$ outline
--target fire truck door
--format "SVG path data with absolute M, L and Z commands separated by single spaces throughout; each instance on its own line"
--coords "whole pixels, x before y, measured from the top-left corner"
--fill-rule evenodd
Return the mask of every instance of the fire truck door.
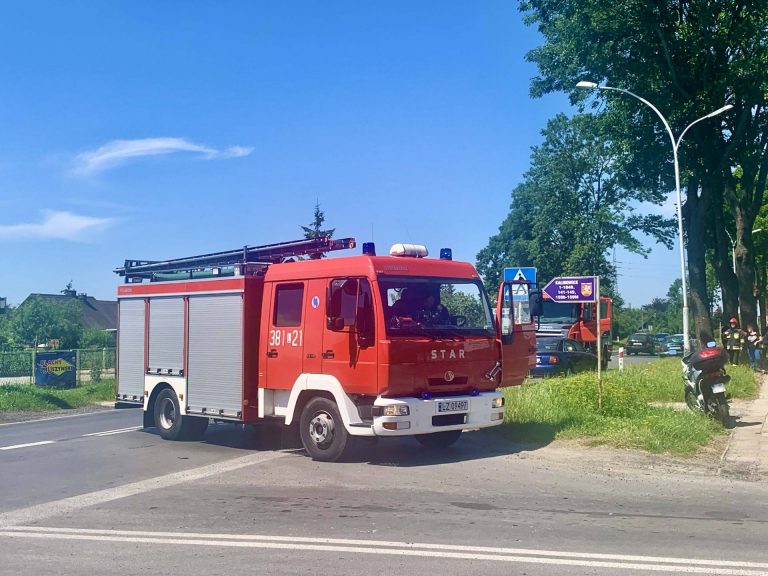
M 529 369 L 534 367 L 536 362 L 535 345 L 535 326 L 530 310 L 527 286 L 525 290 L 520 290 L 520 283 L 506 282 L 500 285 L 497 304 L 497 335 L 500 341 L 502 356 L 502 367 L 501 386 L 509 386 L 521 384 L 528 374 Z
M 285 282 L 275 284 L 271 304 L 268 335 L 266 335 L 267 377 L 267 387 L 274 389 L 291 389 L 303 369 L 305 315 L 304 311 L 306 282 Z
M 308 328 L 304 334 L 304 342 L 303 373 L 318 374 L 322 372 L 323 335 L 326 322 L 325 305 L 328 279 L 314 279 L 307 282 L 307 289 L 305 297 L 305 324 Z
M 370 283 L 366 278 L 337 278 L 330 281 L 327 291 L 326 314 L 323 336 L 322 372 L 336 377 L 348 393 L 377 394 L 377 349 L 375 340 L 374 309 L 373 296 Z

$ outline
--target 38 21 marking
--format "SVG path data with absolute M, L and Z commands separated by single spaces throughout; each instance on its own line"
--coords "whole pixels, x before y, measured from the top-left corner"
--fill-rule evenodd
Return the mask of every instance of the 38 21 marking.
M 303 345 L 303 330 L 298 329 L 292 330 L 287 330 L 274 329 L 270 331 L 269 346 L 286 346 L 299 347 Z

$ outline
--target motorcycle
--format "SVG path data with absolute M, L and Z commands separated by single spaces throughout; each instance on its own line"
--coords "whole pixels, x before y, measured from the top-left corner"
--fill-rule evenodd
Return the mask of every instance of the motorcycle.
M 729 407 L 725 393 L 725 386 L 732 378 L 726 374 L 725 367 L 729 359 L 725 350 L 717 347 L 714 342 L 709 342 L 705 347 L 689 353 L 682 358 L 683 376 L 686 404 L 693 411 L 708 415 L 716 419 L 725 427 L 729 427 L 730 423 Z

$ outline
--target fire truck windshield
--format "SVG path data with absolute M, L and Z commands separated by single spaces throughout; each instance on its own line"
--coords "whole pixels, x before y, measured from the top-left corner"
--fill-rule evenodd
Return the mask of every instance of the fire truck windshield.
M 543 302 L 543 312 L 540 318 L 540 323 L 566 323 L 573 324 L 578 320 L 579 314 L 579 305 L 571 303 L 560 303 L 545 299 Z
M 427 334 L 431 336 L 458 336 L 475 335 L 491 336 L 495 333 L 491 311 L 486 294 L 480 282 L 471 280 L 428 277 L 379 277 L 379 284 L 388 334 L 392 336 L 402 335 Z

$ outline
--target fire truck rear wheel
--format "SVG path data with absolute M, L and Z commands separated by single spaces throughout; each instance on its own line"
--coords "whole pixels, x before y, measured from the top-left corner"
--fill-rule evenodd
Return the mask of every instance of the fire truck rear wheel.
M 300 420 L 300 433 L 302 444 L 312 459 L 317 461 L 334 462 L 342 459 L 351 443 L 350 438 L 335 402 L 325 397 L 317 397 L 310 400 L 303 409 Z
M 461 436 L 462 430 L 453 430 L 449 431 L 438 432 L 429 434 L 419 434 L 414 436 L 416 440 L 424 446 L 429 448 L 440 449 L 446 448 L 454 444 L 459 438 Z
M 168 440 L 183 440 L 200 438 L 208 427 L 208 418 L 188 416 L 180 414 L 180 408 L 177 396 L 173 390 L 167 387 L 159 392 L 154 405 L 154 423 L 162 438 Z

